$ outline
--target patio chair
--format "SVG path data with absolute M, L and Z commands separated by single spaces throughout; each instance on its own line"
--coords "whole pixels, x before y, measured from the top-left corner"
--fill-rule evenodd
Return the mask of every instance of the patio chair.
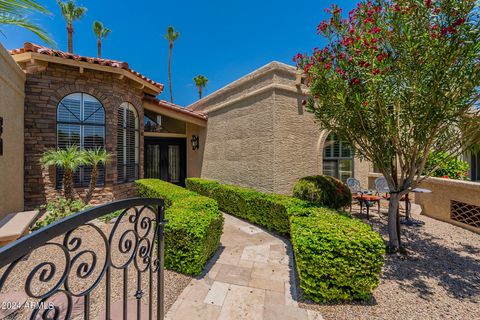
M 377 195 L 382 197 L 383 199 L 388 201 L 390 198 L 390 192 L 387 181 L 384 177 L 380 177 L 375 179 L 374 183 L 376 192 Z M 408 210 L 408 205 L 407 199 L 405 195 L 404 194 L 400 200 L 401 201 L 405 201 L 405 205 Z M 380 202 L 379 204 L 379 209 L 380 207 Z
M 373 195 L 369 192 L 366 192 L 361 188 L 360 181 L 354 178 L 348 178 L 346 182 L 352 194 L 352 202 L 350 205 L 350 213 L 352 210 L 353 201 L 357 201 L 360 206 L 360 212 L 363 212 L 363 208 L 365 205 L 367 215 L 367 219 L 369 219 L 369 208 L 377 202 L 378 208 L 379 213 L 380 211 L 380 197 Z
M 347 186 L 350 190 L 352 195 L 352 201 L 350 204 L 350 213 L 352 210 L 353 201 L 359 199 L 357 198 L 363 194 L 360 183 L 360 181 L 354 178 L 348 178 L 346 181 Z

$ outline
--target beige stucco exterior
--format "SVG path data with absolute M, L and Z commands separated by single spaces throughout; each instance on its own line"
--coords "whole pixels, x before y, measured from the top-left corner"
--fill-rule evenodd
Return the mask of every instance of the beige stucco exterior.
M 306 98 L 306 89 L 300 84 L 296 68 L 277 62 L 272 62 L 190 106 L 190 110 L 200 110 L 208 114 L 208 125 L 201 140 L 201 148 L 197 153 L 204 155 L 198 175 L 204 178 L 215 179 L 225 183 L 256 188 L 261 191 L 290 194 L 296 180 L 304 176 L 322 173 L 322 161 L 323 145 L 328 133 L 316 124 L 312 115 L 306 111 L 302 101 Z M 370 165 L 355 158 L 354 176 L 362 181 L 363 186 L 367 184 Z
M 477 221 L 477 226 L 480 221 L 480 183 L 450 179 L 436 178 L 430 178 L 421 183 L 421 187 L 432 190 L 432 193 L 428 193 L 422 194 L 418 192 L 415 196 L 415 202 L 422 206 L 422 213 L 430 217 L 456 225 L 480 233 L 480 227 L 478 227 L 457 221 L 452 220 L 452 200 L 476 207 L 476 209 L 470 209 L 470 215 L 475 215 L 474 219 Z
M 14 61 L 4 47 L 0 43 L 0 115 L 4 120 L 2 139 L 3 139 L 3 155 L 0 155 L 0 219 L 9 213 L 23 211 L 24 205 L 24 191 L 23 187 L 24 175 L 24 101 L 25 95 L 24 91 L 25 79 L 24 73 Z

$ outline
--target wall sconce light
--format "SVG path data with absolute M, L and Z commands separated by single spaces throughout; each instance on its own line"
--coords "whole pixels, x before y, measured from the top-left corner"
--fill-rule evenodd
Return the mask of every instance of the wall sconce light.
M 196 150 L 199 149 L 199 139 L 198 135 L 192 135 L 192 139 L 190 141 L 192 146 L 192 150 Z

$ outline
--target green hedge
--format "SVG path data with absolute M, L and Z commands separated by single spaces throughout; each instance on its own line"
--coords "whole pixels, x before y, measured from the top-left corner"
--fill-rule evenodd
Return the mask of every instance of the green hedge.
M 165 265 L 168 269 L 191 275 L 197 275 L 202 271 L 208 260 L 218 248 L 223 228 L 223 217 L 219 210 L 216 201 L 180 187 L 157 179 L 145 179 L 136 181 L 137 192 L 139 196 L 159 198 L 163 199 L 166 205 L 165 216 L 168 221 L 165 227 Z
M 311 206 L 309 203 L 292 197 L 276 194 L 266 194 L 252 189 L 228 185 L 224 185 L 212 180 L 207 180 L 196 178 L 187 178 L 186 183 L 187 189 L 191 190 L 214 199 L 218 202 L 219 208 L 223 211 L 244 219 L 261 226 L 284 235 L 288 234 L 290 230 L 289 217 L 302 209 Z
M 385 246 L 381 237 L 366 224 L 330 208 L 315 207 L 309 202 L 282 195 L 265 194 L 251 189 L 219 184 L 215 181 L 195 178 L 191 178 L 186 181 L 187 188 L 198 193 L 214 198 L 218 203 L 221 210 L 245 219 L 283 234 L 289 233 L 291 237 L 300 284 L 305 298 L 318 302 L 361 300 L 365 300 L 369 298 L 373 289 L 378 285 L 385 252 Z
M 319 206 L 324 206 L 337 209 L 343 208 L 351 204 L 352 197 L 351 192 L 347 186 L 339 180 L 329 176 L 319 175 L 314 176 L 309 176 L 299 179 L 295 184 L 293 190 L 293 196 L 300 199 L 311 202 Z
M 359 220 L 340 214 L 332 214 L 326 209 L 312 209 L 309 216 L 294 216 L 291 221 L 291 238 L 300 282 L 300 286 L 303 290 L 305 298 L 318 302 L 344 301 L 355 300 L 366 300 L 370 298 L 373 289 L 379 285 L 379 277 L 383 265 L 385 250 L 385 245 L 380 235 L 376 233 L 366 224 Z

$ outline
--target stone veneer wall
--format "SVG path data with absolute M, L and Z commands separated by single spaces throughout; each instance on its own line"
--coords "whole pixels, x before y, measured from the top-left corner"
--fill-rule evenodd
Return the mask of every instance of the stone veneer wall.
M 119 79 L 113 74 L 86 69 L 81 74 L 79 68 L 50 63 L 46 68 L 38 67 L 30 64 L 26 66 L 27 77 L 25 88 L 26 95 L 25 102 L 25 207 L 33 208 L 55 197 L 59 191 L 55 189 L 55 169 L 43 170 L 38 160 L 46 149 L 56 147 L 56 111 L 59 101 L 68 94 L 79 92 L 87 93 L 97 98 L 104 105 L 106 117 L 106 150 L 113 154 L 106 167 L 105 187 L 95 189 L 93 204 L 124 198 L 135 194 L 133 183 L 117 184 L 116 159 L 117 127 L 117 109 L 123 101 L 133 103 L 138 112 L 140 128 L 140 177 L 143 176 L 143 108 L 142 99 L 143 93 L 141 89 L 137 89 L 133 83 L 126 79 Z M 79 193 L 85 189 L 77 189 Z

